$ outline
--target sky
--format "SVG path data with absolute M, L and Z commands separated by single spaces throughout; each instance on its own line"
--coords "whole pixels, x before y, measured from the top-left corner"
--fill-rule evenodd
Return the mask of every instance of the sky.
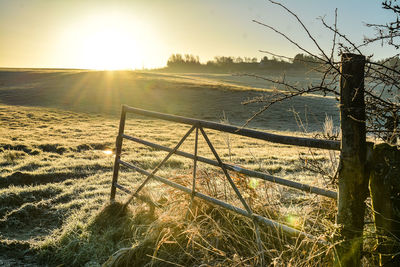
M 203 63 L 215 56 L 255 57 L 259 59 L 265 55 L 258 50 L 265 50 L 275 53 L 292 57 L 301 51 L 276 33 L 251 21 L 256 20 L 275 27 L 288 35 L 306 48 L 315 53 L 316 49 L 298 23 L 284 10 L 266 0 L 118 0 L 111 1 L 77 0 L 0 0 L 0 67 L 21 68 L 60 68 L 131 69 L 152 68 L 165 66 L 170 55 L 176 53 L 197 55 Z M 317 18 L 324 16 L 329 23 L 333 23 L 335 8 L 338 8 L 338 29 L 357 43 L 362 42 L 364 36 L 373 36 L 373 31 L 365 26 L 365 23 L 386 23 L 393 18 L 391 12 L 381 9 L 381 1 L 377 0 L 280 0 L 300 17 L 325 50 L 329 51 L 333 34 L 323 27 Z M 391 56 L 395 51 L 377 45 L 363 51 L 367 54 L 373 54 L 377 59 Z

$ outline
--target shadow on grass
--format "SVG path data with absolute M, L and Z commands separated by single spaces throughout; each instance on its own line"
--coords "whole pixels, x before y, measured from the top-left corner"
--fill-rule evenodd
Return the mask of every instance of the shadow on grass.
M 101 263 L 106 261 L 107 257 L 122 247 L 129 247 L 140 241 L 134 239 L 147 229 L 146 225 L 150 224 L 155 219 L 146 212 L 134 214 L 129 208 L 125 208 L 121 203 L 115 202 L 103 207 L 98 214 L 93 217 L 86 225 L 79 222 L 74 222 L 73 228 L 66 231 L 63 234 L 56 242 L 48 244 L 41 253 L 40 258 L 43 262 L 50 262 L 56 264 L 61 263 L 67 266 L 82 266 L 89 263 Z M 153 252 L 149 246 L 148 253 Z
M 68 179 L 76 179 L 85 178 L 92 173 L 79 173 L 65 172 L 55 173 L 35 174 L 25 173 L 17 171 L 8 176 L 4 177 L 5 178 L 0 179 L 0 188 L 5 188 L 10 186 L 37 185 L 51 183 L 57 183 L 62 182 Z

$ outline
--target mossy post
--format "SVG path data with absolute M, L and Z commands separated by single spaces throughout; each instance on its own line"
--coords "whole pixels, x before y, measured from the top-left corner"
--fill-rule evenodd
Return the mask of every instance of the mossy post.
M 374 218 L 377 236 L 377 245 L 376 249 L 379 254 L 379 266 L 392 267 L 400 265 L 400 150 L 396 147 L 385 143 L 374 145 L 372 162 L 373 164 L 370 179 L 370 190 L 374 214 Z
M 338 206 L 337 222 L 338 228 L 338 242 L 335 248 L 335 266 L 349 266 L 353 267 L 360 266 L 361 262 L 362 248 L 362 238 L 364 222 L 365 200 L 368 194 L 368 175 L 366 169 L 366 135 L 365 112 L 364 89 L 364 73 L 365 57 L 360 55 L 352 54 L 343 54 L 342 59 L 340 85 L 340 110 L 342 135 L 339 174 L 339 183 Z

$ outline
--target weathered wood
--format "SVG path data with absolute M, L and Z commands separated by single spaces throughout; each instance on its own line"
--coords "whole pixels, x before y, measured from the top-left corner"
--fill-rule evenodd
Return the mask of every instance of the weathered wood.
M 122 149 L 123 136 L 124 132 L 125 125 L 126 115 L 125 107 L 123 106 L 122 108 L 118 135 L 116 139 L 116 149 L 115 160 L 113 170 L 113 175 L 111 188 L 110 201 L 114 201 L 116 192 L 116 190 L 115 183 L 116 185 L 118 180 L 119 166 L 119 161 Z
M 342 135 L 339 174 L 338 211 L 337 219 L 339 244 L 336 247 L 335 266 L 349 266 L 353 267 L 360 266 L 360 262 L 362 250 L 362 234 L 364 223 L 365 200 L 368 194 L 368 177 L 366 167 L 366 137 L 365 114 L 364 89 L 364 73 L 365 57 L 360 55 L 350 54 L 343 54 L 342 58 L 340 88 L 340 110 Z
M 386 266 L 388 267 L 400 265 L 400 150 L 395 146 L 383 143 L 374 146 L 372 157 L 372 167 L 370 179 L 370 192 L 374 214 L 374 218 L 377 236 L 377 251 L 379 254 L 379 266 Z

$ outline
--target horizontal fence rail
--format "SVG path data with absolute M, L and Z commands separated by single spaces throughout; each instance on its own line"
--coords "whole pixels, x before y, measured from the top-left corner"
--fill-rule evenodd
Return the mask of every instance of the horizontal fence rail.
M 224 163 L 223 165 L 229 170 L 244 174 L 253 177 L 259 178 L 267 181 L 272 182 L 286 186 L 300 190 L 311 193 L 313 193 L 335 199 L 337 199 L 337 192 L 332 191 L 308 185 L 277 177 L 260 172 L 249 170 L 242 167 Z M 164 146 L 153 143 L 140 139 L 126 135 L 122 135 L 123 138 L 132 141 L 151 147 L 157 149 L 169 152 L 173 149 Z M 204 163 L 215 166 L 219 166 L 218 162 L 210 159 L 199 156 L 197 156 L 197 160 Z M 194 155 L 189 153 L 177 150 L 175 154 L 191 159 L 195 159 Z
M 335 141 L 279 135 L 207 121 L 166 114 L 135 108 L 123 104 L 122 109 L 119 131 L 116 141 L 116 151 L 111 192 L 111 200 L 114 201 L 116 188 L 130 195 L 125 205 L 129 204 L 133 197 L 138 198 L 154 207 L 158 207 L 158 204 L 147 198 L 139 195 L 140 190 L 147 184 L 150 179 L 154 179 L 160 182 L 191 195 L 191 202 L 195 196 L 204 200 L 250 218 L 256 223 L 261 223 L 287 233 L 294 235 L 317 239 L 318 243 L 328 244 L 328 243 L 309 234 L 280 223 L 273 221 L 252 212 L 251 208 L 246 202 L 229 174 L 228 170 L 244 174 L 253 177 L 285 186 L 335 199 L 337 199 L 337 193 L 332 191 L 289 180 L 273 176 L 266 173 L 251 170 L 222 162 L 222 161 L 203 128 L 206 128 L 261 140 L 289 145 L 294 145 L 299 146 L 332 150 L 340 150 L 340 141 Z M 191 125 L 191 129 L 186 133 L 174 148 L 167 147 L 124 134 L 126 113 L 131 113 L 174 122 Z M 245 209 L 242 209 L 222 201 L 196 191 L 196 170 L 197 162 L 201 162 L 221 168 L 240 201 Z M 132 164 L 121 160 L 122 143 L 124 139 L 135 142 L 160 150 L 169 152 L 167 156 L 150 172 Z M 193 179 L 192 189 L 191 189 L 155 174 L 160 168 L 173 154 L 185 157 L 193 160 L 194 164 Z M 117 183 L 120 165 L 130 168 L 143 175 L 148 176 L 136 190 L 132 191 Z M 209 159 L 201 156 L 197 156 L 197 145 L 199 132 L 203 136 L 214 155 L 216 160 Z M 196 135 L 195 142 L 195 150 L 194 154 L 187 153 L 179 150 L 180 146 L 193 131 Z M 257 236 L 259 239 L 259 234 L 257 229 Z
M 199 127 L 211 129 L 238 135 L 250 137 L 256 139 L 277 143 L 289 145 L 301 146 L 305 147 L 325 149 L 330 150 L 340 150 L 340 142 L 331 140 L 324 140 L 309 138 L 288 136 L 282 135 L 273 134 L 254 130 L 213 122 L 189 118 L 173 115 L 150 111 L 145 110 L 131 107 L 123 105 L 123 109 L 127 112 L 136 114 L 160 119 L 175 122 L 192 125 Z

